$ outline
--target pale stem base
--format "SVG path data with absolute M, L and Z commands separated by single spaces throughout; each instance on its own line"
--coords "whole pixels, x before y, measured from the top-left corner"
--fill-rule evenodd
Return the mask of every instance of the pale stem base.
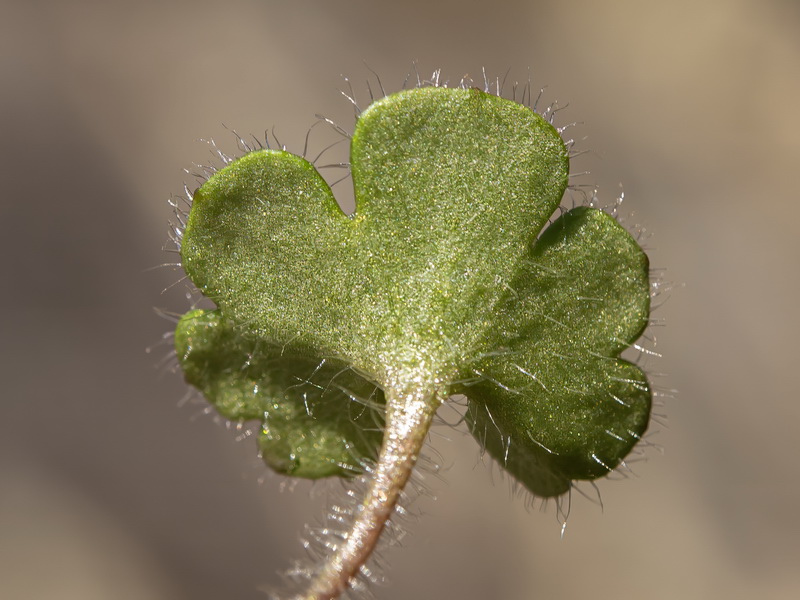
M 435 413 L 442 400 L 435 391 L 427 388 L 401 392 L 387 390 L 387 409 L 385 431 L 380 454 L 364 500 L 358 509 L 351 527 L 343 544 L 335 550 L 313 578 L 307 591 L 299 597 L 303 600 L 331 600 L 337 598 L 350 587 L 351 580 L 357 576 L 377 545 L 380 536 L 393 511 L 418 459 Z

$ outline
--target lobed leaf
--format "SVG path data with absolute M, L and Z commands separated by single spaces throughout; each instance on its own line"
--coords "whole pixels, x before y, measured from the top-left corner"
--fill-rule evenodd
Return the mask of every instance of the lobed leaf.
M 281 472 L 308 477 L 349 474 L 377 455 L 382 426 L 371 407 L 383 405 L 385 392 L 412 385 L 468 395 L 471 431 L 514 477 L 539 496 L 563 494 L 573 479 L 594 479 L 618 465 L 648 426 L 651 389 L 642 371 L 619 356 L 642 332 L 650 313 L 647 256 L 611 216 L 586 206 L 569 211 L 538 235 L 560 202 L 568 180 L 568 153 L 558 133 L 546 120 L 524 106 L 477 90 L 432 87 L 406 91 L 378 100 L 360 115 L 351 142 L 351 163 L 357 210 L 351 217 L 340 211 L 327 184 L 308 161 L 283 151 L 253 151 L 215 174 L 196 191 L 181 250 L 184 267 L 194 283 L 219 306 L 217 311 L 189 313 L 180 323 L 175 341 L 186 376 L 229 419 L 263 419 L 261 446 L 266 462 Z M 358 413 L 359 399 L 368 399 L 368 410 Z

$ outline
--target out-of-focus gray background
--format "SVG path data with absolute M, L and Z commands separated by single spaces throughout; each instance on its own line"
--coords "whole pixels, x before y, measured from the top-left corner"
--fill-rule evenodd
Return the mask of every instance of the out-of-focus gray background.
M 667 324 L 655 329 L 663 359 L 646 362 L 660 386 L 681 391 L 662 408 L 668 423 L 651 439 L 666 451 L 635 465 L 637 478 L 600 484 L 605 509 L 576 497 L 563 541 L 554 511 L 526 511 L 524 500 L 509 497 L 508 485 L 480 463 L 473 442 L 442 427 L 433 440 L 449 470 L 430 486 L 439 499 L 415 504 L 423 514 L 399 548 L 383 553 L 392 586 L 376 590 L 379 598 L 534 598 L 800 598 L 800 405 L 797 391 L 800 120 L 800 4 L 791 0 L 624 1 L 352 2 L 247 0 L 33 2 L 4 0 L 0 4 L 0 443 L 0 598 L 256 600 L 303 551 L 297 537 L 325 510 L 325 484 L 280 493 L 281 478 L 263 475 L 252 439 L 242 441 L 195 406 L 178 407 L 185 390 L 181 377 L 156 368 L 167 347 L 144 353 L 172 325 L 154 314 L 153 307 L 182 312 L 187 306 L 180 284 L 160 294 L 181 275 L 170 269 L 145 270 L 175 258 L 164 251 L 171 193 L 181 193 L 185 167 L 208 160 L 207 137 L 234 151 L 235 140 L 222 124 L 248 135 L 272 127 L 288 147 L 298 152 L 317 112 L 352 127 L 352 111 L 337 91 L 347 74 L 361 91 L 372 67 L 389 90 L 397 90 L 416 59 L 423 77 L 440 67 L 447 79 L 501 75 L 547 87 L 545 101 L 571 102 L 558 122 L 583 121 L 569 133 L 594 152 L 579 159 L 608 202 L 624 182 L 625 211 L 654 234 L 648 242 L 652 263 L 679 286 L 656 316 Z

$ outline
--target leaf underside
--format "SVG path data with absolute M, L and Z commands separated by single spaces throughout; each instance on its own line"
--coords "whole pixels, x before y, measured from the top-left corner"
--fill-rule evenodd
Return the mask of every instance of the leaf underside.
M 233 421 L 262 420 L 258 441 L 262 457 L 267 465 L 282 474 L 314 479 L 333 475 L 349 476 L 362 472 L 365 461 L 374 462 L 382 439 L 384 393 L 375 385 L 356 374 L 348 366 L 310 357 L 284 355 L 281 348 L 246 335 L 217 311 L 195 310 L 183 316 L 176 332 L 176 349 L 187 381 L 200 390 L 222 416 Z
M 538 496 L 563 494 L 573 479 L 595 479 L 617 466 L 648 427 L 651 392 L 642 370 L 619 357 L 641 334 L 649 318 L 648 259 L 636 242 L 610 215 L 586 206 L 568 211 L 541 232 L 560 202 L 567 183 L 568 155 L 560 136 L 548 122 L 522 105 L 472 89 L 419 88 L 380 99 L 361 114 L 352 139 L 351 160 L 357 210 L 351 217 L 341 212 L 328 186 L 310 163 L 286 152 L 266 150 L 249 153 L 213 175 L 195 194 L 181 249 L 183 267 L 197 287 L 217 304 L 217 310 L 188 312 L 177 327 L 176 349 L 186 376 L 227 419 L 262 421 L 261 448 L 266 463 L 282 473 L 312 478 L 357 473 L 376 456 L 381 440 L 384 391 L 406 376 L 407 384 L 436 382 L 446 394 L 463 393 L 469 398 L 468 422 L 474 435 L 510 474 Z

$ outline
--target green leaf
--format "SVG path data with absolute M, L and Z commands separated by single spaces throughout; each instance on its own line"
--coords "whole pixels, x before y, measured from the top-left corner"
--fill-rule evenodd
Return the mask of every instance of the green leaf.
M 401 398 L 410 389 L 437 389 L 439 397 L 462 392 L 470 399 L 469 421 L 475 436 L 509 471 L 537 495 L 555 495 L 567 490 L 571 479 L 594 479 L 617 465 L 646 428 L 651 394 L 642 371 L 618 357 L 641 333 L 649 316 L 647 258 L 636 243 L 613 218 L 597 210 L 583 207 L 565 214 L 536 239 L 561 200 L 568 178 L 568 153 L 557 131 L 545 119 L 519 104 L 477 90 L 430 87 L 400 92 L 375 102 L 359 117 L 351 143 L 351 163 L 357 212 L 349 217 L 339 209 L 328 186 L 309 162 L 286 152 L 267 150 L 249 153 L 212 176 L 195 194 L 181 249 L 183 267 L 200 290 L 217 304 L 218 312 L 185 317 L 178 329 L 178 354 L 187 376 L 226 417 L 235 418 L 282 422 L 281 441 L 294 440 L 268 464 L 317 449 L 310 472 L 341 462 L 343 448 L 355 455 L 347 472 L 376 454 L 380 438 L 371 415 L 366 426 L 352 415 L 355 402 L 346 392 L 314 396 L 315 410 L 306 412 L 292 384 L 305 381 L 322 364 L 313 381 L 328 391 L 344 369 L 356 398 Z M 292 474 L 311 476 L 298 467 Z
M 649 319 L 648 259 L 636 242 L 608 213 L 582 206 L 565 213 L 546 230 L 534 246 L 498 313 L 496 350 L 477 363 L 474 370 L 481 378 L 475 385 L 461 388 L 473 403 L 467 416 L 472 430 L 488 451 L 534 494 L 547 497 L 568 491 L 571 479 L 596 479 L 616 467 L 645 432 L 649 419 L 651 393 L 646 378 L 639 368 L 617 357 L 641 335 Z
M 176 348 L 187 381 L 199 389 L 222 416 L 233 421 L 262 420 L 259 441 L 262 457 L 266 464 L 283 474 L 315 479 L 332 475 L 347 476 L 361 472 L 365 461 L 375 461 L 381 440 L 383 423 L 380 413 L 384 400 L 382 391 L 343 365 L 328 361 L 319 362 L 303 357 L 283 355 L 280 348 L 248 335 L 216 311 L 195 310 L 183 316 L 176 331 Z

